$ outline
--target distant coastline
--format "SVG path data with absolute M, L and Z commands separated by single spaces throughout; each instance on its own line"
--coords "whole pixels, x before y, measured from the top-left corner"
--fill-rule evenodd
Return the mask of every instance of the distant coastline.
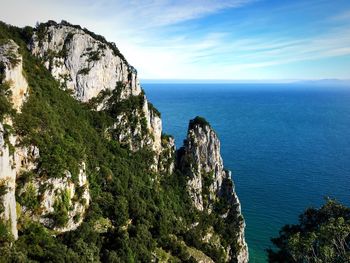
M 231 80 L 209 79 L 141 79 L 141 83 L 148 84 L 295 84 L 310 85 L 327 86 L 331 85 L 340 86 L 350 86 L 350 79 L 331 79 L 309 80 L 288 79 L 274 80 L 265 79 L 263 80 Z

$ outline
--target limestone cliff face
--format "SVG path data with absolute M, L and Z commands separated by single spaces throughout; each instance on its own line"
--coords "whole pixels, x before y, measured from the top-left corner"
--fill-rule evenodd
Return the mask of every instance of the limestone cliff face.
M 12 120 L 9 116 L 5 116 L 2 124 L 0 121 L 0 186 L 4 187 L 6 193 L 0 197 L 0 206 L 3 207 L 3 211 L 0 215 L 8 224 L 15 239 L 18 237 L 17 224 L 17 216 L 15 192 L 16 190 L 16 177 L 23 165 L 24 166 L 28 165 L 25 160 L 27 155 L 27 148 L 14 148 L 18 140 L 17 136 L 11 133 Z M 6 84 L 9 88 L 10 92 L 9 97 L 14 109 L 19 112 L 27 96 L 28 84 L 22 73 L 22 58 L 18 51 L 19 47 L 14 41 L 10 40 L 0 46 L 0 51 L 1 75 L 0 84 Z
M 195 207 L 199 210 L 209 209 L 210 210 L 217 197 L 222 195 L 225 189 L 223 189 L 223 180 L 229 178 L 229 172 L 224 169 L 223 162 L 220 152 L 220 142 L 216 134 L 209 124 L 199 118 L 190 121 L 189 128 L 185 142 L 184 147 L 180 149 L 179 163 L 180 169 L 189 176 L 188 186 L 189 192 L 194 202 Z M 203 193 L 203 188 L 208 188 L 208 193 Z
M 179 168 L 188 178 L 187 189 L 195 207 L 199 210 L 211 213 L 215 203 L 219 198 L 223 198 L 229 203 L 229 209 L 221 216 L 225 218 L 229 213 L 235 217 L 239 223 L 237 230 L 237 241 L 240 248 L 237 254 L 230 255 L 231 248 L 226 248 L 229 258 L 235 258 L 237 262 L 248 262 L 248 252 L 247 245 L 244 238 L 244 232 L 245 224 L 242 218 L 240 203 L 232 183 L 231 174 L 228 170 L 224 169 L 223 162 L 220 152 L 220 142 L 215 132 L 205 120 L 201 117 L 197 117 L 190 121 L 187 137 L 182 148 L 178 150 L 178 164 Z
M 21 175 L 26 172 L 35 171 L 37 166 L 37 161 L 40 156 L 40 150 L 35 146 L 21 146 L 21 138 L 14 134 L 12 130 L 13 121 L 11 116 L 5 116 L 0 125 L 0 184 L 5 190 L 5 194 L 0 197 L 0 205 L 3 211 L 0 215 L 7 223 L 15 239 L 18 237 L 17 224 L 19 220 L 18 216 L 18 212 L 22 213 L 48 226 L 56 229 L 57 231 L 62 232 L 74 229 L 81 224 L 85 210 L 88 207 L 90 198 L 86 173 L 85 172 L 85 164 L 83 164 L 79 174 L 78 182 L 77 186 L 71 182 L 69 170 L 61 179 L 53 178 L 43 178 L 37 177 L 33 182 L 36 187 L 34 199 L 41 200 L 38 204 L 37 212 L 31 211 L 17 199 L 21 199 L 21 194 L 25 193 L 29 184 L 19 185 L 17 180 L 22 180 Z M 0 51 L 1 75 L 0 84 L 6 84 L 9 89 L 9 99 L 15 112 L 20 113 L 22 105 L 27 100 L 29 87 L 26 79 L 23 73 L 23 59 L 19 51 L 19 47 L 14 41 L 10 40 L 0 46 Z M 68 221 L 60 227 L 53 227 L 52 220 L 48 219 L 48 215 L 55 212 L 54 204 L 58 201 L 60 192 L 68 192 L 70 197 L 68 201 L 70 207 L 68 214 Z M 77 187 L 84 188 L 81 192 L 82 198 L 85 200 L 84 205 L 76 201 L 72 201 Z M 41 193 L 38 189 L 47 189 Z M 77 218 L 78 213 L 81 217 Z
M 172 172 L 174 168 L 174 154 L 175 150 L 173 141 L 162 142 L 162 124 L 159 112 L 149 103 L 139 84 L 136 71 L 119 52 L 115 45 L 107 42 L 102 38 L 78 27 L 63 23 L 59 24 L 52 22 L 44 25 L 34 33 L 31 43 L 28 47 L 32 54 L 42 59 L 45 66 L 61 84 L 61 88 L 72 90 L 75 98 L 83 102 L 87 102 L 98 97 L 105 91 L 115 92 L 118 88 L 117 95 L 111 103 L 109 95 L 97 105 L 97 110 L 106 110 L 114 103 L 119 105 L 129 100 L 143 101 L 132 110 L 128 106 L 116 116 L 114 124 L 111 128 L 111 132 L 118 141 L 126 144 L 134 151 L 147 147 L 155 153 L 154 163 L 149 166 L 155 170 Z M 6 115 L 0 123 L 0 186 L 4 193 L 0 198 L 0 217 L 6 221 L 14 237 L 18 236 L 17 226 L 21 220 L 19 216 L 32 218 L 59 232 L 63 232 L 76 229 L 83 221 L 85 212 L 90 203 L 89 185 L 83 161 L 78 178 L 73 180 L 71 173 L 67 170 L 60 178 L 51 178 L 47 176 L 41 176 L 37 166 L 37 161 L 40 157 L 40 149 L 33 145 L 28 147 L 21 146 L 21 138 L 11 133 L 12 127 L 12 118 Z M 0 45 L 1 84 L 5 83 L 9 88 L 9 99 L 15 112 L 20 113 L 23 104 L 29 96 L 29 87 L 23 72 L 23 60 L 19 51 L 19 47 L 12 39 Z M 54 216 L 58 213 L 66 213 L 64 222 L 56 224 Z M 36 175 L 29 180 L 23 181 L 22 174 L 32 173 Z M 28 199 L 40 201 L 34 205 L 27 203 Z
M 72 90 L 75 98 L 83 102 L 87 102 L 104 92 L 114 91 L 118 88 L 118 98 L 114 98 L 119 102 L 141 96 L 144 102 L 140 108 L 133 111 L 133 127 L 130 123 L 128 116 L 128 112 L 120 112 L 116 119 L 113 129 L 117 140 L 125 144 L 128 144 L 130 149 L 137 150 L 145 146 L 149 147 L 156 153 L 154 167 L 156 169 L 159 156 L 162 150 L 161 142 L 162 124 L 160 117 L 154 110 L 149 108 L 149 104 L 141 89 L 136 70 L 131 66 L 128 63 L 113 43 L 109 43 L 105 39 L 77 26 L 73 26 L 64 21 L 59 24 L 51 21 L 39 27 L 33 36 L 30 48 L 32 54 L 43 59 L 44 65 L 61 84 L 62 88 Z M 110 106 L 105 104 L 105 99 L 97 107 L 98 111 Z M 145 124 L 146 132 L 145 134 L 143 124 Z M 122 88 L 118 87 L 121 83 Z
M 74 183 L 71 173 L 67 170 L 61 178 L 45 178 L 37 177 L 25 183 L 18 192 L 18 196 L 20 200 L 27 198 L 30 193 L 35 199 L 42 201 L 35 207 L 26 206 L 26 203 L 22 203 L 22 212 L 24 216 L 28 216 L 40 222 L 47 227 L 51 228 L 59 232 L 64 232 L 76 229 L 82 222 L 84 218 L 85 212 L 90 203 L 90 195 L 88 182 L 86 172 L 85 163 L 83 162 L 80 167 L 78 178 Z M 58 213 L 66 213 L 64 220 L 57 222 L 56 218 L 55 218 Z
M 138 102 L 130 108 L 126 108 L 126 109 L 117 114 L 115 123 L 110 130 L 114 138 L 122 144 L 127 145 L 131 150 L 135 151 L 146 147 L 155 152 L 155 166 L 158 162 L 158 158 L 162 150 L 161 138 L 162 132 L 162 122 L 159 114 L 154 109 L 150 109 L 146 96 L 142 93 L 136 99 Z M 122 108 L 123 101 L 117 100 L 115 102 L 114 99 L 104 103 L 103 109 L 109 110 L 112 108 Z
M 28 92 L 28 84 L 23 74 L 23 67 L 22 58 L 18 51 L 19 47 L 13 40 L 9 40 L 8 42 L 0 46 L 0 61 L 4 66 L 4 79 L 0 81 L 6 82 L 10 85 L 11 89 L 11 101 L 15 110 L 20 111 L 21 107 L 25 100 Z
M 223 162 L 220 152 L 220 142 L 215 132 L 204 119 L 198 118 L 191 121 L 184 147 L 176 152 L 174 139 L 170 136 L 162 134 L 162 122 L 159 113 L 147 99 L 139 83 L 136 71 L 124 58 L 113 43 L 108 43 L 105 39 L 77 26 L 73 26 L 65 22 L 60 23 L 48 22 L 37 27 L 28 48 L 33 55 L 39 58 L 57 81 L 61 84 L 61 88 L 72 91 L 74 97 L 81 102 L 88 104 L 91 110 L 104 111 L 113 119 L 112 125 L 106 129 L 106 138 L 116 140 L 122 145 L 127 145 L 133 152 L 146 147 L 154 153 L 154 162 L 149 164 L 150 168 L 162 175 L 171 176 L 176 167 L 188 177 L 187 189 L 195 207 L 204 213 L 213 213 L 218 200 L 225 199 L 229 207 L 218 216 L 225 219 L 232 218 L 237 224 L 237 240 L 238 248 L 224 247 L 220 242 L 220 237 L 212 228 L 202 235 L 202 242 L 215 243 L 226 252 L 227 260 L 242 263 L 248 262 L 248 252 L 244 237 L 244 221 L 241 214 L 240 203 L 233 186 L 230 172 L 224 169 Z M 14 237 L 18 237 L 17 226 L 29 218 L 37 221 L 59 233 L 76 229 L 83 222 L 85 214 L 91 202 L 88 178 L 85 163 L 89 160 L 80 160 L 79 173 L 63 169 L 57 177 L 52 177 L 39 168 L 40 154 L 44 155 L 36 145 L 24 144 L 21 137 L 12 132 L 13 115 L 7 114 L 0 121 L 0 218 L 7 223 Z M 30 88 L 23 72 L 23 59 L 15 42 L 10 40 L 0 45 L 0 84 L 6 84 L 10 91 L 8 98 L 12 104 L 14 113 L 21 113 L 22 106 L 28 98 Z M 194 228 L 199 222 L 193 222 Z
M 164 135 L 162 137 L 162 150 L 159 158 L 158 169 L 161 173 L 168 174 L 172 174 L 175 168 L 176 151 L 175 142 L 174 138 L 172 136 Z
M 0 122 L 0 188 L 4 188 L 6 194 L 0 195 L 0 218 L 2 219 L 10 226 L 11 232 L 15 239 L 18 237 L 17 224 L 16 200 L 15 197 L 16 175 L 16 169 L 15 169 L 13 157 L 10 152 L 9 146 L 5 142 L 3 125 Z
M 99 92 L 106 89 L 113 90 L 119 81 L 127 85 L 121 95 L 124 99 L 131 95 L 135 96 L 141 94 L 141 88 L 137 76 L 136 70 L 128 64 L 120 54 L 116 47 L 96 39 L 90 34 L 83 30 L 79 27 L 75 27 L 65 22 L 59 24 L 53 22 L 41 25 L 33 36 L 30 49 L 33 54 L 43 59 L 45 65 L 51 72 L 54 77 L 61 83 L 62 87 L 72 90 L 76 98 L 81 101 L 86 102 L 92 98 L 97 96 Z

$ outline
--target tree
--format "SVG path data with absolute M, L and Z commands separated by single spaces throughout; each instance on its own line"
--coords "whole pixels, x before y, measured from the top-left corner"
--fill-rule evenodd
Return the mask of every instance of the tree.
M 281 229 L 279 237 L 272 239 L 272 242 L 278 249 L 267 249 L 269 262 L 300 262 L 304 263 L 339 262 L 350 262 L 350 209 L 333 200 L 327 200 L 326 204 L 319 209 L 309 208 L 299 217 L 299 224 L 295 225 L 286 225 Z

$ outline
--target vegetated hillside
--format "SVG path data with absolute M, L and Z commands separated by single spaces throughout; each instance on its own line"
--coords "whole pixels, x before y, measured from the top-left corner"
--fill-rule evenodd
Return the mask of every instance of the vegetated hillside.
M 176 155 L 173 137 L 162 134 L 160 114 L 148 101 L 138 82 L 136 70 L 128 64 L 115 45 L 87 30 L 63 21 L 59 24 L 51 21 L 34 27 L 16 28 L 0 22 L 0 262 L 214 262 L 248 262 L 247 248 L 244 239 L 244 223 L 240 210 L 240 205 L 228 172 L 224 171 L 220 151 L 220 145 L 215 133 L 204 119 L 198 118 L 190 122 L 187 142 L 193 142 L 181 149 L 181 165 L 176 165 Z M 202 205 L 198 210 L 193 193 L 194 189 L 196 198 L 200 198 Z M 208 160 L 195 160 L 199 156 Z

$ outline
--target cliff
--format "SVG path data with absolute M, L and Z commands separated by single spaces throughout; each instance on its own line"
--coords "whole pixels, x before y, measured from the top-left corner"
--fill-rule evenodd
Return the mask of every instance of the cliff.
M 34 27 L 17 28 L 0 22 L 0 233 L 5 233 L 0 238 L 0 251 L 8 261 L 30 260 L 60 262 L 92 261 L 97 262 L 189 262 L 247 262 L 248 254 L 244 238 L 244 223 L 229 172 L 224 169 L 220 151 L 220 143 L 215 133 L 208 123 L 198 118 L 191 120 L 185 146 L 176 152 L 174 138 L 162 133 L 161 115 L 148 100 L 139 83 L 136 70 L 130 65 L 114 44 L 88 30 L 64 21 L 60 23 L 50 21 Z
M 90 197 L 84 167 L 79 174 L 79 187 L 86 187 L 78 202 L 71 201 L 75 193 L 75 184 L 69 181 L 71 176 L 68 170 L 64 172 L 64 177 L 60 179 L 52 178 L 47 179 L 38 173 L 37 161 L 40 157 L 40 153 L 39 148 L 33 145 L 22 145 L 20 136 L 13 132 L 13 121 L 15 113 L 20 114 L 22 106 L 25 102 L 28 96 L 28 83 L 23 73 L 23 58 L 19 51 L 19 47 L 12 39 L 4 43 L 0 48 L 0 62 L 2 66 L 2 80 L 1 78 L 2 89 L 7 88 L 8 93 L 8 97 L 13 109 L 13 113 L 6 116 L 0 126 L 0 148 L 1 152 L 0 161 L 0 178 L 1 182 L 6 188 L 6 194 L 2 196 L 2 204 L 4 208 L 3 218 L 7 221 L 11 227 L 11 231 L 15 239 L 18 237 L 17 224 L 17 213 L 21 213 L 41 222 L 45 225 L 56 229 L 62 232 L 72 230 L 78 227 L 83 219 L 82 215 L 77 221 L 72 219 L 78 214 L 83 215 L 89 204 Z M 52 220 L 47 216 L 56 212 L 54 208 L 63 193 L 67 193 L 69 196 L 67 201 L 67 210 L 69 209 L 67 220 L 57 227 Z M 41 202 L 35 207 L 22 200 L 29 198 L 35 199 L 40 197 Z M 35 176 L 29 179 L 24 180 L 26 174 L 32 171 L 36 171 L 39 176 Z M 83 206 L 79 201 L 85 200 Z M 19 200 L 23 201 L 20 206 Z M 16 185 L 21 187 L 16 189 Z M 82 167 L 86 165 L 82 163 Z
M 53 21 L 41 24 L 33 34 L 29 47 L 32 54 L 42 59 L 44 65 L 51 73 L 54 78 L 59 82 L 62 89 L 71 90 L 76 99 L 83 102 L 87 102 L 98 97 L 99 101 L 95 106 L 98 110 L 114 107 L 122 108 L 120 104 L 132 100 L 140 100 L 139 106 L 132 108 L 132 116 L 129 108 L 119 111 L 114 115 L 115 121 L 112 127 L 114 136 L 118 141 L 129 145 L 130 149 L 137 150 L 148 145 L 156 154 L 154 167 L 157 167 L 158 158 L 162 150 L 161 142 L 162 126 L 160 115 L 149 103 L 140 85 L 137 75 L 137 71 L 127 62 L 114 43 L 107 42 L 104 38 L 78 26 L 72 25 L 64 21 L 59 24 Z
M 178 165 L 183 174 L 187 176 L 187 190 L 195 207 L 201 211 L 205 211 L 210 214 L 214 211 L 224 218 L 226 218 L 230 215 L 229 220 L 237 222 L 236 236 L 237 244 L 237 250 L 235 251 L 230 247 L 226 247 L 227 258 L 235 258 L 239 262 L 248 262 L 248 249 L 244 237 L 244 232 L 245 224 L 241 212 L 241 206 L 233 185 L 230 171 L 224 169 L 223 161 L 220 152 L 220 142 L 215 132 L 207 121 L 201 117 L 197 117 L 190 121 L 186 139 L 183 147 L 178 150 Z M 220 208 L 220 211 L 216 208 L 224 202 L 225 206 Z

